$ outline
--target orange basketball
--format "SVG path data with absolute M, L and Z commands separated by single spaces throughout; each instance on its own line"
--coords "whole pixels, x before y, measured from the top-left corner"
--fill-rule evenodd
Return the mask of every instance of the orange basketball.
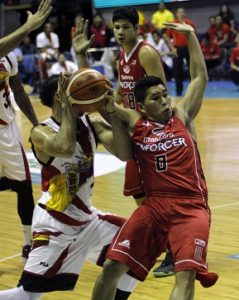
M 86 68 L 80 70 L 73 73 L 70 79 L 69 83 L 67 87 L 66 94 L 68 98 L 73 105 L 77 105 L 77 110 L 81 112 L 93 112 L 98 110 L 105 102 L 105 93 L 107 90 L 106 86 L 107 82 L 104 76 L 99 72 L 93 69 Z

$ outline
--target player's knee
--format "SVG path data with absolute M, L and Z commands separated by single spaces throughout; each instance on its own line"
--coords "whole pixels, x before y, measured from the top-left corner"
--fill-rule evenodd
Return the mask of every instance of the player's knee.
M 120 277 L 128 271 L 128 266 L 124 264 L 113 260 L 107 259 L 104 264 L 103 267 L 103 276 L 106 278 L 111 278 L 111 280 L 115 278 L 119 278 Z

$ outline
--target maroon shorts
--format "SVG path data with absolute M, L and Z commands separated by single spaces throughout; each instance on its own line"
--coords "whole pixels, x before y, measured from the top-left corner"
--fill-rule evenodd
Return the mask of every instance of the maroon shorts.
M 125 170 L 125 178 L 124 189 L 123 194 L 126 196 L 133 196 L 135 195 L 144 194 L 144 190 L 143 190 L 141 178 L 140 176 L 138 167 L 134 159 L 127 161 L 126 167 Z
M 209 232 L 210 211 L 201 199 L 180 199 L 152 196 L 146 199 L 141 206 L 136 209 L 131 216 L 125 223 L 115 237 L 108 252 L 107 257 L 125 264 L 130 268 L 129 274 L 142 281 L 145 279 L 149 271 L 154 265 L 157 258 L 166 249 L 168 242 L 174 259 L 176 272 L 184 270 L 194 270 L 199 273 L 207 273 L 206 255 Z

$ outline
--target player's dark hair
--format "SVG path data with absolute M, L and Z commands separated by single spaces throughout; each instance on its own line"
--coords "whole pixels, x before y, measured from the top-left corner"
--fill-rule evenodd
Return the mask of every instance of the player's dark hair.
M 147 91 L 150 87 L 155 86 L 161 84 L 164 86 L 165 86 L 164 82 L 159 78 L 155 76 L 147 76 L 138 80 L 136 83 L 134 92 L 136 101 L 142 103 L 143 105 L 147 92 Z
M 125 19 L 127 20 L 135 26 L 139 23 L 139 18 L 137 10 L 136 11 L 135 7 L 130 6 L 132 7 L 125 7 L 119 8 L 114 10 L 113 13 L 112 21 L 113 23 L 121 19 Z
M 42 104 L 51 108 L 53 105 L 54 96 L 57 91 L 58 87 L 58 85 L 59 75 L 52 75 L 52 76 L 45 80 L 40 86 L 40 90 L 39 94 L 40 100 Z

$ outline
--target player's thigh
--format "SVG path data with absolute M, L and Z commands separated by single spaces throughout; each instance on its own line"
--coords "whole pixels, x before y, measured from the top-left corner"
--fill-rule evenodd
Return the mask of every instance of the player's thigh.
M 86 259 L 90 261 L 99 265 L 103 265 L 104 259 L 105 261 L 105 256 L 112 241 L 114 237 L 119 230 L 124 221 L 125 220 L 121 218 L 114 215 L 108 214 L 102 214 L 95 217 L 87 227 L 85 231 L 85 239 L 87 240 L 88 248 Z
M 192 209 L 189 216 L 184 215 L 182 218 L 179 217 L 170 228 L 169 237 L 169 241 L 171 250 L 173 254 L 174 258 L 176 264 L 183 261 L 194 261 L 196 265 L 196 263 L 203 265 L 206 263 L 206 259 L 207 247 L 209 236 L 209 228 L 210 230 L 209 220 L 210 218 L 207 209 Z

